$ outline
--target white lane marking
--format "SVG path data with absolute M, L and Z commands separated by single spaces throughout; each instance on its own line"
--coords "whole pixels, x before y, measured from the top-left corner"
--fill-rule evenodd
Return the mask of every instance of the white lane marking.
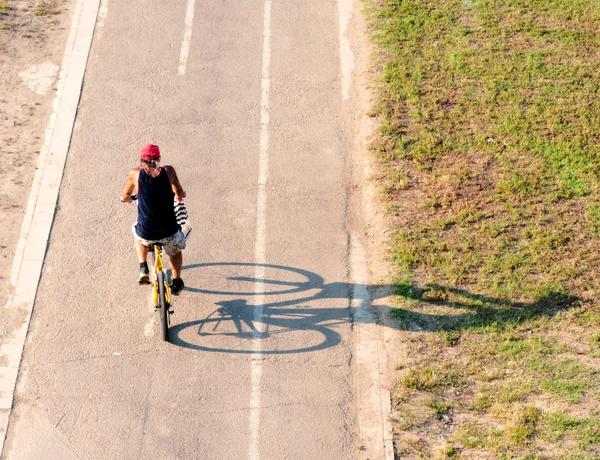
M 350 42 L 347 36 L 347 30 L 350 19 L 353 13 L 353 7 L 352 0 L 338 0 L 339 33 L 342 81 L 342 95 L 344 100 L 348 99 L 352 80 L 352 72 L 354 68 L 354 56 L 351 49 Z
M 13 405 L 14 394 L 25 342 L 27 335 L 45 256 L 45 251 L 50 234 L 71 137 L 87 61 L 98 13 L 99 0 L 77 0 L 73 12 L 71 29 L 66 45 L 51 114 L 32 185 L 11 272 L 11 282 L 14 286 L 14 292 L 6 308 L 17 308 L 26 313 L 21 326 L 3 338 L 0 353 L 5 359 L 5 364 L 0 369 L 0 456 L 3 452 L 9 420 Z
M 190 45 L 192 33 L 192 29 L 195 5 L 195 0 L 188 0 L 185 21 L 185 30 L 180 55 L 180 62 L 178 70 L 178 75 L 184 75 L 186 71 L 187 60 L 189 55 Z
M 263 44 L 261 94 L 261 125 L 257 207 L 255 253 L 255 279 L 258 280 L 255 285 L 256 301 L 254 313 L 254 323 L 256 327 L 253 340 L 253 354 L 251 364 L 250 431 L 249 460 L 256 460 L 260 459 L 259 439 L 260 417 L 260 385 L 262 373 L 261 339 L 262 331 L 262 321 L 264 298 L 264 284 L 261 280 L 265 278 L 266 248 L 266 203 L 267 195 L 266 190 L 269 168 L 269 100 L 270 78 L 271 40 L 271 0 L 264 0 Z

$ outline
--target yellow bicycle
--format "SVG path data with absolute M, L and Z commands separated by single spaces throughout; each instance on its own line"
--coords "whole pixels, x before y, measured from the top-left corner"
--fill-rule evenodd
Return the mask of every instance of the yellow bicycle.
M 170 320 L 170 316 L 173 312 L 171 309 L 171 289 L 169 283 L 167 271 L 165 268 L 162 255 L 162 244 L 156 243 L 149 248 L 153 256 L 153 271 L 154 275 L 153 286 L 153 298 L 155 309 L 159 311 L 160 317 L 162 340 L 169 341 L 168 333 Z
M 155 311 L 158 310 L 160 315 L 161 331 L 162 338 L 165 342 L 169 340 L 168 334 L 170 319 L 170 315 L 174 313 L 171 309 L 171 291 L 168 273 L 164 265 L 162 254 L 163 245 L 160 243 L 154 243 L 149 247 L 149 251 L 152 255 L 153 261 L 153 271 L 154 275 L 153 286 L 153 299 Z M 137 200 L 137 195 L 133 194 L 132 200 Z

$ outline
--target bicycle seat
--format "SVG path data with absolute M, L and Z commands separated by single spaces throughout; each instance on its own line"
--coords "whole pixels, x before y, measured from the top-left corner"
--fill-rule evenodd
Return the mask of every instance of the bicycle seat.
M 157 246 L 161 249 L 163 248 L 163 243 L 154 243 L 149 246 L 149 252 L 154 252 L 154 247 Z

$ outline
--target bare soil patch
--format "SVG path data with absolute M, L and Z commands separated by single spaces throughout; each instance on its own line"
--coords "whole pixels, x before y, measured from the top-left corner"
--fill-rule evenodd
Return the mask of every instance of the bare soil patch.
M 62 59 L 69 31 L 74 4 L 74 0 L 42 0 L 34 1 L 0 0 L 0 112 L 0 220 L 2 227 L 0 234 L 0 306 L 4 306 L 12 293 L 10 273 L 40 149 L 43 145 L 45 132 L 52 109 L 57 75 Z

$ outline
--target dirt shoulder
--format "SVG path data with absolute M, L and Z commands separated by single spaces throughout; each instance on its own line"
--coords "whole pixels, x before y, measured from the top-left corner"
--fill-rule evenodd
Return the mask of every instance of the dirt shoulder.
M 6 1 L 2 0 L 0 4 L 0 82 L 2 89 L 0 100 L 0 221 L 2 225 L 0 236 L 0 303 L 5 306 L 12 292 L 10 274 L 28 198 L 40 151 L 44 141 L 45 132 L 52 109 L 52 102 L 55 96 L 56 82 L 68 35 L 75 1 L 71 0 Z M 1 321 L 0 337 L 7 333 L 7 321 Z

